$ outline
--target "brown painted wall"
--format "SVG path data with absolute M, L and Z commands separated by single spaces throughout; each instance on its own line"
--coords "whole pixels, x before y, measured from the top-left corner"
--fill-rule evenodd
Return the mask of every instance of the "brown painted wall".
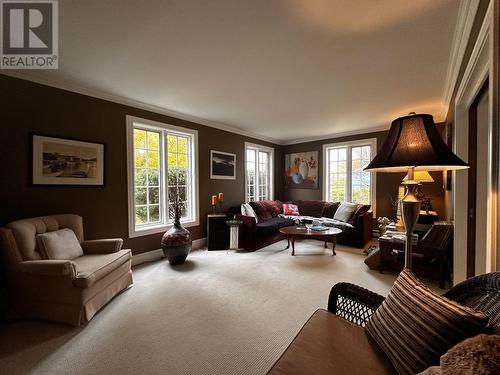
M 323 162 L 322 157 L 323 145 L 331 143 L 351 141 L 362 139 L 377 138 L 377 147 L 379 151 L 389 131 L 381 131 L 383 132 L 368 133 L 356 135 L 290 145 L 284 147 L 284 154 L 297 152 L 318 151 L 319 157 L 318 173 L 319 177 L 319 189 L 315 190 L 295 189 L 288 189 L 284 188 L 284 196 L 286 200 L 307 199 L 323 199 L 323 193 L 322 186 Z M 392 212 L 391 201 L 391 197 L 395 198 L 398 192 L 398 188 L 405 174 L 403 173 L 376 173 L 376 217 L 383 216 L 390 217 Z M 429 197 L 434 208 L 440 217 L 444 217 L 445 213 L 443 203 L 444 193 L 442 179 L 442 173 L 436 172 L 430 173 L 436 182 L 422 185 L 421 191 Z M 443 129 L 445 124 L 438 124 L 439 129 Z
M 89 239 L 111 237 L 125 238 L 125 246 L 131 248 L 135 254 L 159 248 L 161 234 L 128 239 L 127 195 L 126 127 L 125 116 L 130 115 L 198 130 L 199 134 L 200 226 L 189 228 L 195 240 L 206 236 L 206 214 L 210 208 L 210 195 L 220 192 L 225 193 L 225 207 L 241 204 L 244 200 L 244 141 L 275 147 L 275 171 L 283 170 L 284 160 L 281 146 L 272 144 L 190 122 L 107 101 L 17 79 L 0 74 L 0 175 L 2 179 L 2 187 L 0 191 L 0 226 L 10 221 L 23 218 L 58 213 L 75 213 L 83 216 L 85 237 Z M 105 143 L 105 187 L 42 187 L 30 186 L 30 133 L 36 133 Z M 237 180 L 210 180 L 209 175 L 209 153 L 211 149 L 237 154 Z M 282 200 L 283 190 L 281 176 L 278 172 L 275 183 L 275 197 Z

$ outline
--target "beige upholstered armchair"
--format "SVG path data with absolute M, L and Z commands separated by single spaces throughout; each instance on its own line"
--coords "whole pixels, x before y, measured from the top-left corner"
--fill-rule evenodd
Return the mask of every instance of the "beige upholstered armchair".
M 90 320 L 96 313 L 116 295 L 133 283 L 131 268 L 131 250 L 121 250 L 123 239 L 112 239 L 84 241 L 82 220 L 81 216 L 68 214 L 47 216 L 27 219 L 12 222 L 0 229 L 0 243 L 13 302 L 13 316 L 47 319 L 66 323 L 77 326 Z M 44 251 L 46 243 L 39 241 L 47 236 L 54 238 L 59 252 L 51 257 Z M 64 235 L 71 236 L 75 240 L 66 246 Z M 65 246 L 69 248 L 77 248 L 77 254 L 72 250 L 65 253 Z M 57 237 L 61 232 L 63 237 Z

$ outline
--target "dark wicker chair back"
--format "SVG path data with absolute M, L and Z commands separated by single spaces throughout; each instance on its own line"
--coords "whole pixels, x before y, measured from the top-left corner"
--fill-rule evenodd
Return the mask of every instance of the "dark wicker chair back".
M 494 333 L 500 334 L 500 272 L 496 272 L 470 278 L 470 279 L 458 284 L 443 295 L 445 297 L 461 304 L 483 312 L 489 319 L 489 326 Z M 328 310 L 333 313 L 360 326 L 365 326 L 368 320 L 385 298 L 384 297 L 359 286 L 348 283 L 337 283 L 331 290 L 328 302 Z
M 489 319 L 489 325 L 494 333 L 500 334 L 500 272 L 494 272 L 470 278 L 458 284 L 443 295 L 445 297 L 455 301 L 461 304 L 483 312 Z

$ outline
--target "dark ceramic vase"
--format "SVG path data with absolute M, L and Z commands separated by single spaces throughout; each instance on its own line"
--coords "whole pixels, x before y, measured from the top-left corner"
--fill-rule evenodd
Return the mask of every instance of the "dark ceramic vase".
M 190 232 L 181 225 L 180 221 L 176 219 L 172 228 L 171 228 L 163 235 L 161 243 L 164 254 L 171 265 L 178 265 L 183 263 L 186 259 L 192 247 L 192 241 Z

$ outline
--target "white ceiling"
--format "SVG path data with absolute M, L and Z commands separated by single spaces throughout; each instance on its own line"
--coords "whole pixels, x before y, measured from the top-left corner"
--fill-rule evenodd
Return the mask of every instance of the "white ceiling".
M 59 71 L 36 71 L 37 76 L 67 88 L 82 88 L 101 97 L 118 97 L 175 113 L 184 118 L 199 118 L 201 122 L 229 127 L 285 143 L 308 138 L 387 127 L 394 118 L 412 111 L 430 113 L 440 122 L 447 111 L 443 95 L 459 4 L 456 0 L 176 0 L 169 1 L 108 0 L 59 0 Z

